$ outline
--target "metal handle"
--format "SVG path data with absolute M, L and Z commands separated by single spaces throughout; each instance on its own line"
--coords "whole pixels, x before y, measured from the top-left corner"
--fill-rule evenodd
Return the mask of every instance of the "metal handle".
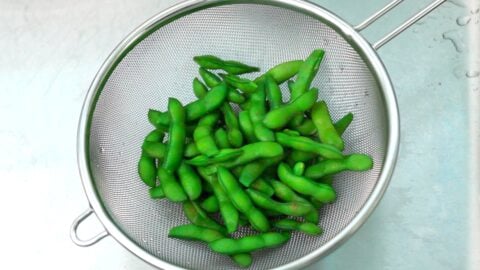
M 420 11 L 408 19 L 402 24 L 389 33 L 385 36 L 373 44 L 372 47 L 377 50 L 394 38 L 419 20 L 428 14 L 447 0 L 436 0 Z M 378 19 L 391 10 L 404 0 L 394 0 L 386 6 L 378 11 L 361 23 L 354 27 L 355 30 L 360 31 L 366 28 L 373 23 Z
M 79 238 L 77 234 L 77 229 L 81 222 L 90 216 L 93 212 L 92 208 L 88 208 L 85 212 L 80 215 L 73 221 L 70 232 L 70 236 L 73 242 L 77 245 L 83 247 L 87 247 L 92 245 L 98 242 L 104 238 L 105 237 L 109 235 L 106 231 L 104 231 L 89 239 L 85 240 Z

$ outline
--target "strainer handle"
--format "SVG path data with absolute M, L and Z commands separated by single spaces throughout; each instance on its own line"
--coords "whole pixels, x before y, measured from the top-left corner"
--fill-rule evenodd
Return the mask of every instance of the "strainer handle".
M 377 50 L 397 36 L 405 30 L 439 6 L 447 0 L 436 0 L 420 11 L 412 16 L 399 26 L 379 40 L 377 42 L 373 43 L 372 47 Z M 361 23 L 354 27 L 355 30 L 360 31 L 366 28 L 378 19 L 391 10 L 404 0 L 394 0 Z
M 70 236 L 73 242 L 77 245 L 81 247 L 87 247 L 92 245 L 98 242 L 104 238 L 109 235 L 106 231 L 104 231 L 89 239 L 83 240 L 85 239 L 80 239 L 77 234 L 77 230 L 80 224 L 93 213 L 93 209 L 89 207 L 85 212 L 80 215 L 73 221 L 70 232 Z

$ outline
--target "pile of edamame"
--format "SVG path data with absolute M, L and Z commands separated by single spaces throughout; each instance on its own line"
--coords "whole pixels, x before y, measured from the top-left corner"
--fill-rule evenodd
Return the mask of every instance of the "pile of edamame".
M 334 202 L 337 195 L 332 185 L 333 175 L 346 170 L 355 171 L 364 171 L 372 168 L 373 162 L 370 156 L 362 154 L 343 155 L 344 143 L 342 135 L 353 120 L 353 114 L 349 113 L 334 123 L 326 103 L 318 100 L 319 89 L 310 86 L 320 67 L 325 52 L 317 48 L 304 60 L 295 60 L 279 64 L 253 80 L 240 76 L 247 73 L 258 72 L 259 68 L 209 55 L 193 57 L 199 67 L 200 78 L 193 79 L 193 92 L 198 99 L 188 104 L 183 104 L 175 98 L 168 98 L 168 111 L 162 112 L 151 109 L 147 117 L 155 129 L 147 135 L 142 146 L 142 152 L 138 165 L 138 172 L 143 182 L 150 187 L 150 196 L 154 199 L 167 199 L 172 202 L 182 203 L 185 215 L 191 223 L 172 228 L 168 237 L 206 242 L 212 251 L 227 255 L 240 266 L 247 267 L 252 263 L 251 253 L 261 249 L 277 247 L 289 241 L 292 230 L 311 235 L 319 235 L 323 232 L 319 225 L 319 209 L 322 205 Z M 249 226 L 259 233 L 236 239 L 230 236 L 241 226 Z M 291 93 L 288 102 L 284 102 L 280 88 L 286 82 Z M 240 108 L 239 113 L 233 106 Z

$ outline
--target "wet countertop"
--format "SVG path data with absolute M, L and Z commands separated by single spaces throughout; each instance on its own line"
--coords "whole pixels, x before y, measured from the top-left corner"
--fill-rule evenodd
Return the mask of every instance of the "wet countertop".
M 0 193 L 2 219 L 0 233 L 4 249 L 0 269 L 153 269 L 109 237 L 89 248 L 78 248 L 69 239 L 69 228 L 72 220 L 89 206 L 82 188 L 76 161 L 76 130 L 83 99 L 96 72 L 109 53 L 131 30 L 156 13 L 178 2 L 174 0 L 98 1 L 45 0 L 41 1 L 4 0 L 0 2 L 0 52 L 0 178 L 3 184 Z M 307 269 L 480 269 L 479 168 L 480 106 L 480 56 L 474 49 L 480 33 L 480 1 L 451 0 L 378 51 L 391 77 L 398 97 L 401 119 L 401 143 L 398 163 L 389 188 L 375 212 L 355 235 L 337 250 Z M 315 0 L 321 5 L 353 24 L 359 23 L 389 1 L 387 0 L 355 1 Z M 411 0 L 404 3 L 363 33 L 370 41 L 375 41 L 422 7 L 428 4 L 430 0 Z M 93 219 L 89 219 L 80 233 L 87 236 L 99 230 L 101 226 Z

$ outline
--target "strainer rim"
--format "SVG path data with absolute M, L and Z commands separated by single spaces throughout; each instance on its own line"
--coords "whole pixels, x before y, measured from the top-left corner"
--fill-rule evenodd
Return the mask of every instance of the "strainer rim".
M 383 167 L 376 185 L 369 197 L 359 211 L 345 228 L 321 247 L 305 256 L 278 267 L 275 269 L 297 269 L 310 264 L 331 252 L 343 243 L 360 228 L 378 204 L 388 186 L 398 154 L 399 142 L 399 118 L 398 107 L 392 84 L 384 65 L 370 43 L 363 38 L 354 28 L 342 19 L 326 9 L 315 4 L 300 0 L 263 0 L 259 1 L 249 0 L 236 1 L 230 0 L 187 0 L 171 7 L 157 14 L 138 27 L 117 45 L 102 65 L 90 86 L 83 105 L 78 128 L 77 139 L 77 160 L 84 190 L 90 205 L 107 232 L 118 242 L 135 255 L 155 267 L 173 269 L 185 269 L 178 266 L 162 260 L 149 253 L 134 242 L 112 221 L 110 216 L 102 205 L 101 200 L 95 188 L 89 166 L 89 151 L 88 146 L 90 121 L 99 95 L 110 75 L 116 66 L 137 42 L 167 20 L 175 15 L 212 5 L 223 5 L 243 3 L 275 5 L 304 12 L 322 18 L 323 22 L 327 22 L 349 42 L 354 44 L 368 65 L 378 82 L 386 105 L 388 124 L 388 143 Z

